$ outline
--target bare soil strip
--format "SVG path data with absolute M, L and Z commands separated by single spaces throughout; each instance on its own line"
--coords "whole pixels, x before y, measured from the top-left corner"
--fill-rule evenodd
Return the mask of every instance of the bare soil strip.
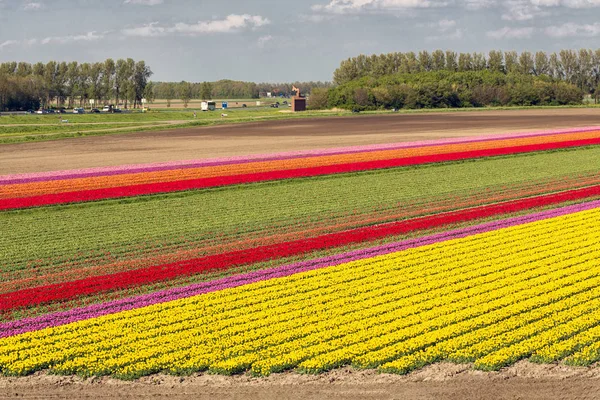
M 63 377 L 39 374 L 24 378 L 0 378 L 0 398 L 43 398 L 47 399 L 68 398 L 153 398 L 186 399 L 367 399 L 447 399 L 451 400 L 478 399 L 597 399 L 600 392 L 600 368 L 576 368 L 557 365 L 538 365 L 523 361 L 496 373 L 489 373 L 472 370 L 469 365 L 441 364 L 433 365 L 405 376 L 380 374 L 375 371 L 358 371 L 346 368 L 319 375 L 301 375 L 294 372 L 273 375 L 266 378 L 256 378 L 246 375 L 229 377 L 203 374 L 198 374 L 188 377 L 177 377 L 165 375 L 155 375 L 132 382 L 119 381 L 111 378 L 93 378 L 85 380 L 77 377 Z
M 321 148 L 409 141 L 499 133 L 522 132 L 549 129 L 600 125 L 600 109 L 557 109 L 553 110 L 520 110 L 409 114 L 341 117 L 329 117 L 258 122 L 243 124 L 206 127 L 193 127 L 162 131 L 155 131 L 66 139 L 58 141 L 0 145 L 0 174 L 35 172 L 80 168 L 207 158 Z

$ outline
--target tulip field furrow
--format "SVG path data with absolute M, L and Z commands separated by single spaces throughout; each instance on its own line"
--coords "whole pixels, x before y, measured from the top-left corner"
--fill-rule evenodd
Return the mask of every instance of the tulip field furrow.
M 530 360 L 540 363 L 551 363 L 565 358 L 570 355 L 587 346 L 593 345 L 600 341 L 600 326 L 596 326 L 596 327 L 583 331 L 565 340 L 558 342 L 554 342 L 534 352 Z
M 255 301 L 252 296 L 248 296 L 248 292 L 246 291 L 241 294 L 240 301 L 244 302 L 236 306 L 235 299 L 227 298 L 227 303 L 228 307 L 238 310 L 241 310 L 247 314 L 252 312 L 248 302 L 252 301 L 254 305 L 260 309 L 264 307 L 265 303 Z M 415 256 L 409 257 L 403 260 L 403 264 L 410 265 L 415 261 L 424 250 L 432 251 L 429 249 L 418 248 L 419 252 Z M 406 280 L 411 277 L 410 272 L 420 271 L 420 266 L 412 264 L 413 266 L 404 270 L 405 273 L 402 279 Z M 473 243 L 479 245 L 479 248 L 471 247 L 464 250 L 459 254 L 477 250 L 482 251 L 487 244 Z M 444 272 L 444 269 L 441 267 L 431 271 L 434 277 Z M 281 292 L 277 294 L 280 298 L 282 294 L 287 301 L 294 301 L 298 299 L 290 299 L 289 295 L 286 296 L 287 292 L 281 293 Z M 448 257 L 443 257 L 439 262 L 442 266 L 448 261 Z M 328 269 L 319 276 L 327 275 L 335 271 L 332 269 Z M 370 270 L 376 270 L 380 267 L 373 265 L 368 264 Z M 511 240 L 505 244 L 506 250 L 510 250 Z M 542 225 L 539 231 L 540 233 L 547 229 L 546 227 Z M 286 290 L 292 293 L 294 293 L 296 289 L 291 288 Z M 446 278 L 440 280 L 444 286 L 447 278 Z M 265 281 L 262 285 L 269 285 L 271 281 Z M 466 279 L 467 277 L 462 278 L 462 274 L 458 274 L 459 279 Z M 308 293 L 307 298 L 315 295 L 312 293 Z M 279 299 L 274 299 L 275 303 L 281 302 Z M 454 270 L 450 269 L 448 273 L 452 274 Z M 319 282 L 315 283 L 319 285 L 318 288 L 322 286 Z M 331 281 L 329 281 L 327 286 L 331 286 Z M 516 225 L 515 229 L 520 229 L 520 227 Z M 221 303 L 217 303 L 217 306 L 221 306 Z M 451 265 L 445 268 L 450 268 L 453 266 Z M 473 268 L 471 267 L 462 267 L 465 268 Z M 497 247 L 500 243 L 496 243 Z M 534 235 L 533 231 L 531 235 Z M 390 250 L 386 250 L 388 253 Z M 482 273 L 481 271 L 476 273 Z M 385 284 L 385 281 L 381 283 Z M 454 272 L 455 276 L 456 272 Z
M 243 250 L 181 262 L 107 275 L 88 278 L 54 285 L 42 286 L 10 293 L 0 294 L 0 311 L 4 311 L 48 302 L 69 299 L 82 294 L 100 293 L 114 289 L 138 286 L 148 283 L 165 280 L 179 276 L 201 273 L 207 271 L 230 268 L 235 265 L 244 264 L 297 254 L 302 254 L 309 251 L 367 241 L 405 232 L 445 225 L 536 207 L 600 195 L 600 186 L 598 186 L 492 205 L 473 208 L 466 210 L 369 227 L 331 234 L 247 250 Z
M 534 362 L 590 366 L 600 360 L 600 127 L 573 129 L 265 154 L 0 176 L 0 375 L 21 376 L 45 371 L 52 374 L 135 379 L 159 372 L 180 375 L 198 373 L 268 375 L 290 370 L 314 375 L 344 366 L 403 375 L 437 362 L 469 363 L 474 370 L 495 371 L 527 358 Z
M 252 297 L 243 296 L 242 299 L 247 302 L 248 301 L 252 299 Z M 232 306 L 231 299 L 229 299 L 227 300 L 230 307 Z M 436 271 L 431 271 L 436 274 L 442 271 L 434 270 Z M 411 258 L 410 260 L 410 258 L 405 261 L 406 262 L 410 263 Z M 264 284 L 266 285 L 270 282 L 268 281 L 267 280 Z M 541 230 L 545 229 L 547 228 L 542 227 Z M 255 304 L 260 305 L 260 303 L 256 303 L 255 301 Z M 246 306 L 247 306 L 247 304 L 243 304 Z M 242 308 L 240 307 L 235 307 L 238 308 Z
M 236 175 L 222 175 L 213 177 L 120 186 L 98 189 L 88 189 L 59 193 L 52 193 L 28 197 L 23 197 L 0 199 L 0 210 L 8 210 L 29 207 L 37 207 L 58 204 L 63 204 L 129 197 L 160 193 L 226 186 L 269 181 L 364 171 L 416 165 L 431 163 L 436 163 L 486 157 L 518 154 L 522 153 L 553 150 L 577 147 L 591 146 L 600 144 L 600 137 L 570 140 L 565 136 L 564 141 L 556 142 L 548 142 L 536 144 L 462 151 L 451 153 L 446 153 L 369 161 L 360 161 L 352 163 L 338 164 L 262 172 L 254 172 Z
M 91 255 L 79 262 L 61 263 L 51 262 L 45 265 L 36 264 L 36 268 L 12 270 L 0 274 L 0 293 L 13 291 L 46 283 L 58 283 L 83 277 L 96 275 L 100 272 L 111 273 L 138 268 L 144 264 L 163 264 L 180 259 L 193 258 L 227 251 L 234 248 L 248 248 L 262 244 L 269 244 L 295 237 L 307 237 L 368 224 L 387 222 L 394 219 L 408 218 L 420 215 L 479 205 L 483 202 L 498 201 L 539 194 L 549 190 L 563 190 L 567 188 L 600 183 L 600 177 L 592 177 L 588 180 L 574 180 L 562 179 L 549 185 L 543 184 L 528 188 L 518 187 L 508 191 L 502 191 L 500 197 L 487 190 L 477 195 L 470 194 L 467 201 L 457 198 L 445 197 L 438 202 L 431 200 L 425 208 L 422 202 L 403 205 L 401 210 L 393 209 L 382 211 L 378 210 L 365 214 L 351 215 L 335 218 L 324 218 L 320 221 L 301 223 L 279 230 L 275 228 L 250 230 L 246 234 L 241 230 L 235 234 L 218 237 L 209 237 L 194 241 L 188 236 L 185 243 L 161 244 L 159 250 L 151 243 L 141 249 L 121 250 L 113 249 L 111 253 L 112 257 L 125 253 L 128 258 L 137 257 L 130 261 L 95 261 Z M 153 251 L 157 256 L 152 256 Z
M 28 319 L 0 324 L 0 336 L 10 336 L 16 334 L 58 325 L 158 303 L 243 285 L 276 277 L 288 276 L 297 273 L 307 271 L 374 256 L 408 249 L 435 243 L 445 240 L 466 237 L 475 234 L 502 228 L 550 218 L 590 209 L 600 206 L 600 202 L 592 202 L 508 219 L 436 234 L 416 239 L 412 239 L 368 249 L 359 250 L 309 261 L 297 263 L 241 275 L 235 275 L 213 281 L 122 300 L 115 301 Z
M 95 206 L 65 207 L 48 212 L 41 210 L 26 210 L 16 214 L 9 213 L 0 215 L 3 225 L 9 228 L 0 239 L 0 270 L 4 271 L 10 264 L 24 269 L 50 258 L 72 259 L 83 252 L 82 262 L 97 254 L 118 256 L 120 247 L 128 243 L 134 246 L 147 242 L 149 246 L 161 246 L 167 240 L 197 236 L 202 232 L 204 237 L 223 237 L 223 241 L 227 241 L 225 234 L 234 233 L 238 229 L 250 232 L 272 226 L 280 221 L 291 221 L 286 226 L 292 226 L 312 215 L 317 222 L 330 214 L 347 215 L 353 211 L 385 205 L 407 204 L 412 199 L 426 199 L 436 195 L 442 197 L 451 191 L 457 193 L 493 186 L 510 186 L 518 182 L 555 176 L 559 178 L 580 171 L 589 171 L 599 158 L 596 150 L 582 150 L 577 162 L 572 162 L 562 153 L 522 156 L 529 160 L 482 160 L 469 164 L 430 167 L 423 170 L 385 171 L 373 177 L 369 174 L 303 182 L 286 182 L 281 185 L 216 191 L 177 197 L 122 204 L 99 204 Z M 456 183 L 437 179 L 441 173 L 456 176 Z M 393 183 L 398 181 L 404 182 L 401 188 Z M 483 178 L 480 171 L 483 167 L 487 171 Z M 231 218 L 221 218 L 222 213 L 227 213 Z
M 587 314 L 598 308 L 599 301 L 597 291 L 589 290 L 572 296 L 551 304 L 520 313 L 517 318 L 506 319 L 499 323 L 493 324 L 453 338 L 449 340 L 439 342 L 420 351 L 414 352 L 382 365 L 380 370 L 395 373 L 406 373 L 434 362 L 446 359 L 456 362 L 471 362 L 503 345 L 508 345 L 519 340 L 518 336 L 512 333 L 531 324 L 540 332 L 554 326 L 560 321 L 566 321 L 574 318 L 578 315 Z M 475 344 L 480 346 L 476 356 L 472 355 L 466 357 L 465 353 Z M 530 329 L 530 335 L 537 331 Z M 564 359 L 564 355 L 555 359 Z M 505 336 L 510 336 L 508 343 Z
M 327 343 L 325 348 L 330 350 L 321 355 L 317 352 L 317 356 L 300 364 L 301 368 L 310 371 L 321 371 L 352 362 L 359 367 L 376 367 L 388 359 L 401 355 L 406 346 L 411 346 L 411 342 L 416 342 L 413 346 L 417 349 L 427 343 L 427 337 L 418 336 L 414 339 L 413 336 L 419 332 L 426 332 L 433 329 L 433 331 L 429 336 L 429 341 L 435 341 L 450 337 L 458 330 L 462 329 L 466 331 L 489 323 L 489 313 L 503 313 L 504 317 L 511 316 L 514 309 L 509 306 L 513 303 L 504 298 L 513 291 L 509 290 L 501 292 L 499 297 L 491 297 L 494 301 L 482 308 L 471 310 L 467 308 L 461 312 L 456 312 L 452 306 L 450 314 L 442 314 L 439 320 L 427 321 L 427 325 L 416 328 L 399 325 L 394 321 L 388 326 L 378 326 L 370 332 L 364 332 L 359 336 L 344 338 L 334 343 Z M 542 293 L 534 304 L 538 306 L 547 300 L 548 293 L 560 286 L 547 279 L 536 289 Z M 531 295 L 528 285 L 524 285 L 522 295 L 524 299 Z M 566 278 L 559 283 L 565 284 Z
M 0 199 L 6 199 L 18 197 L 29 197 L 53 193 L 59 193 L 90 189 L 97 189 L 131 185 L 132 183 L 141 184 L 156 183 L 175 180 L 204 178 L 231 175 L 331 165 L 397 158 L 450 153 L 460 151 L 477 150 L 558 142 L 564 141 L 567 136 L 571 140 L 596 138 L 600 136 L 600 131 L 589 131 L 576 133 L 529 137 L 513 139 L 505 139 L 490 141 L 410 148 L 406 149 L 372 151 L 368 152 L 324 156 L 272 161 L 254 162 L 221 166 L 209 166 L 201 168 L 190 168 L 156 172 L 142 172 L 117 176 L 80 178 L 33 183 L 7 184 L 0 187 Z
M 282 315 L 278 315 L 278 322 L 268 321 L 269 326 L 265 326 L 265 319 L 274 312 L 270 311 L 246 316 L 249 323 L 232 325 L 228 324 L 222 325 L 211 323 L 203 329 L 198 329 L 196 323 L 201 321 L 191 321 L 187 328 L 178 324 L 170 325 L 166 331 L 160 330 L 161 335 L 169 333 L 169 343 L 179 343 L 179 333 L 185 335 L 190 334 L 189 329 L 194 329 L 194 335 L 202 335 L 204 345 L 212 340 L 213 346 L 217 344 L 221 347 L 226 346 L 230 352 L 236 351 L 231 347 L 238 337 L 250 343 L 265 336 L 264 328 L 268 328 L 269 334 L 273 337 L 272 331 L 276 323 L 279 335 L 284 334 L 289 335 L 297 318 L 310 317 L 319 319 L 318 313 L 325 312 L 332 318 L 343 310 L 344 303 L 348 302 L 347 297 L 351 297 L 364 308 L 368 307 L 367 313 L 373 313 L 373 307 L 382 303 L 382 307 L 402 307 L 402 302 L 397 303 L 403 297 L 414 296 L 408 288 L 399 287 L 393 279 L 388 279 L 384 276 L 376 276 L 376 286 L 367 282 L 358 282 L 352 285 L 342 286 L 344 290 L 335 291 L 327 301 L 320 296 L 312 297 L 310 309 L 303 308 L 293 315 L 288 315 L 287 310 L 283 322 L 285 326 L 281 327 Z M 458 292 L 457 299 L 466 296 L 474 296 L 474 294 L 461 292 L 468 288 L 474 288 L 478 291 L 490 290 L 482 283 L 486 281 L 493 282 L 495 286 L 500 285 L 498 276 L 487 276 L 485 270 L 477 271 L 477 275 L 485 275 L 483 280 L 454 284 L 447 278 L 436 276 L 436 285 L 425 285 L 421 282 L 421 289 L 412 290 L 413 293 L 425 293 L 429 297 L 442 295 L 447 292 L 451 293 Z M 101 354 L 96 347 L 96 353 L 97 357 L 106 356 L 119 357 L 120 352 L 113 349 L 105 349 L 105 355 Z M 140 336 L 136 336 L 135 341 L 146 340 L 154 333 L 145 330 Z M 165 352 L 164 342 L 156 348 L 161 352 Z M 292 298 L 293 303 L 300 303 L 307 300 Z M 468 279 L 468 275 L 459 275 L 455 279 Z M 360 296 L 354 295 L 359 287 L 363 289 Z M 514 276 L 512 272 L 507 271 L 503 274 L 508 277 Z M 222 342 L 224 337 L 229 336 L 233 341 Z M 414 300 L 406 299 L 406 305 L 414 304 Z M 86 353 L 86 348 L 79 348 L 79 353 Z M 228 316 L 221 314 L 221 320 L 227 320 Z M 145 353 L 149 353 L 149 348 L 144 344 Z M 389 301 L 396 301 L 395 305 L 390 306 Z M 253 333 L 241 336 L 244 331 Z M 434 303 L 424 309 L 435 307 Z M 266 302 L 263 307 L 270 307 Z M 461 271 L 453 271 L 455 275 Z M 378 314 L 385 311 L 379 309 Z M 375 292 L 379 285 L 380 290 Z M 277 304 L 272 305 L 278 309 Z M 279 340 L 284 339 L 278 335 Z M 302 333 L 306 334 L 306 328 Z M 413 286 L 417 283 L 412 281 Z
M 0 339 L 0 367 L 3 373 L 20 375 L 47 368 L 61 374 L 108 375 L 130 378 L 161 371 L 180 373 L 207 369 L 219 373 L 234 373 L 249 370 L 256 374 L 266 374 L 297 367 L 310 372 L 322 371 L 346 364 L 398 372 L 409 371 L 411 359 L 415 366 L 445 359 L 455 352 L 486 340 L 490 342 L 475 362 L 477 368 L 492 369 L 530 355 L 553 341 L 581 337 L 583 350 L 590 340 L 583 332 L 597 326 L 600 320 L 594 318 L 600 305 L 600 271 L 595 268 L 595 255 L 600 249 L 600 208 L 583 210 L 386 254 L 366 258 L 190 297 L 7 337 Z

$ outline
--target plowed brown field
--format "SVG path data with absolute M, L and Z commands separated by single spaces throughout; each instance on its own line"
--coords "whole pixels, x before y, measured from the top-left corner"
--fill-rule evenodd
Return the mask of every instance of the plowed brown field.
M 486 134 L 530 131 L 535 130 L 600 125 L 600 109 L 557 109 L 553 110 L 522 110 L 408 114 L 319 118 L 287 120 L 145 132 L 66 139 L 57 141 L 0 145 L 0 174 L 6 174 L 168 161 L 278 152 L 296 150 L 421 140 Z

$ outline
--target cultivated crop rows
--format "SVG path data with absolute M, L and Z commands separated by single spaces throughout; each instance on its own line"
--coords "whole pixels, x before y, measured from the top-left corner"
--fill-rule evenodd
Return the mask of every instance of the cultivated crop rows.
M 600 211 L 592 210 L 469 237 L 240 287 L 0 340 L 0 363 L 6 373 L 20 374 L 47 367 L 61 373 L 114 374 L 129 377 L 161 370 L 209 369 L 216 372 L 231 373 L 251 369 L 256 373 L 264 374 L 297 366 L 308 371 L 319 371 L 350 363 L 360 367 L 405 368 L 408 356 L 413 355 L 415 366 L 445 357 L 439 355 L 457 353 L 456 357 L 468 357 L 462 348 L 476 349 L 473 357 L 480 368 L 494 369 L 541 349 L 551 339 L 567 337 L 593 327 L 599 322 L 590 317 L 600 306 L 600 270 L 595 269 L 595 254 L 600 248 L 598 224 Z M 508 340 L 492 341 L 508 333 Z M 489 345 L 477 346 L 484 338 Z
M 600 129 L 581 129 L 516 135 L 368 146 L 209 160 L 197 160 L 0 176 L 0 331 L 0 375 L 27 375 L 41 370 L 57 374 L 108 375 L 131 379 L 158 372 L 186 374 L 202 371 L 221 374 L 249 373 L 262 376 L 289 370 L 316 374 L 346 365 L 403 374 L 440 361 L 467 363 L 480 370 L 497 370 L 521 360 L 588 365 L 600 360 L 600 270 L 597 266 L 600 239 Z

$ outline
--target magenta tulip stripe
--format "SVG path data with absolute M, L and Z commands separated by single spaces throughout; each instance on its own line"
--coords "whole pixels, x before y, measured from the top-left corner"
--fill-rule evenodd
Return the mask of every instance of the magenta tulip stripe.
M 240 286 L 264 280 L 272 279 L 349 262 L 401 251 L 417 247 L 460 238 L 527 223 L 556 217 L 600 207 L 600 200 L 584 203 L 536 213 L 449 231 L 427 236 L 341 254 L 233 276 L 212 281 L 163 291 L 141 296 L 123 299 L 45 315 L 39 317 L 23 319 L 0 324 L 0 338 L 12 336 L 41 329 L 63 325 L 83 320 L 171 301 Z
M 236 156 L 202 160 L 190 160 L 145 164 L 125 165 L 110 167 L 87 168 L 76 170 L 52 171 L 46 172 L 17 174 L 0 176 L 0 185 L 72 179 L 91 177 L 106 176 L 164 171 L 228 165 L 267 161 L 273 161 L 320 156 L 328 156 L 386 150 L 405 149 L 441 145 L 482 142 L 492 140 L 513 139 L 561 134 L 585 132 L 600 129 L 600 125 L 573 129 L 561 129 L 509 134 L 481 135 L 477 136 L 460 138 L 450 138 L 434 140 L 345 147 L 287 152 L 276 154 L 261 154 L 246 156 Z

